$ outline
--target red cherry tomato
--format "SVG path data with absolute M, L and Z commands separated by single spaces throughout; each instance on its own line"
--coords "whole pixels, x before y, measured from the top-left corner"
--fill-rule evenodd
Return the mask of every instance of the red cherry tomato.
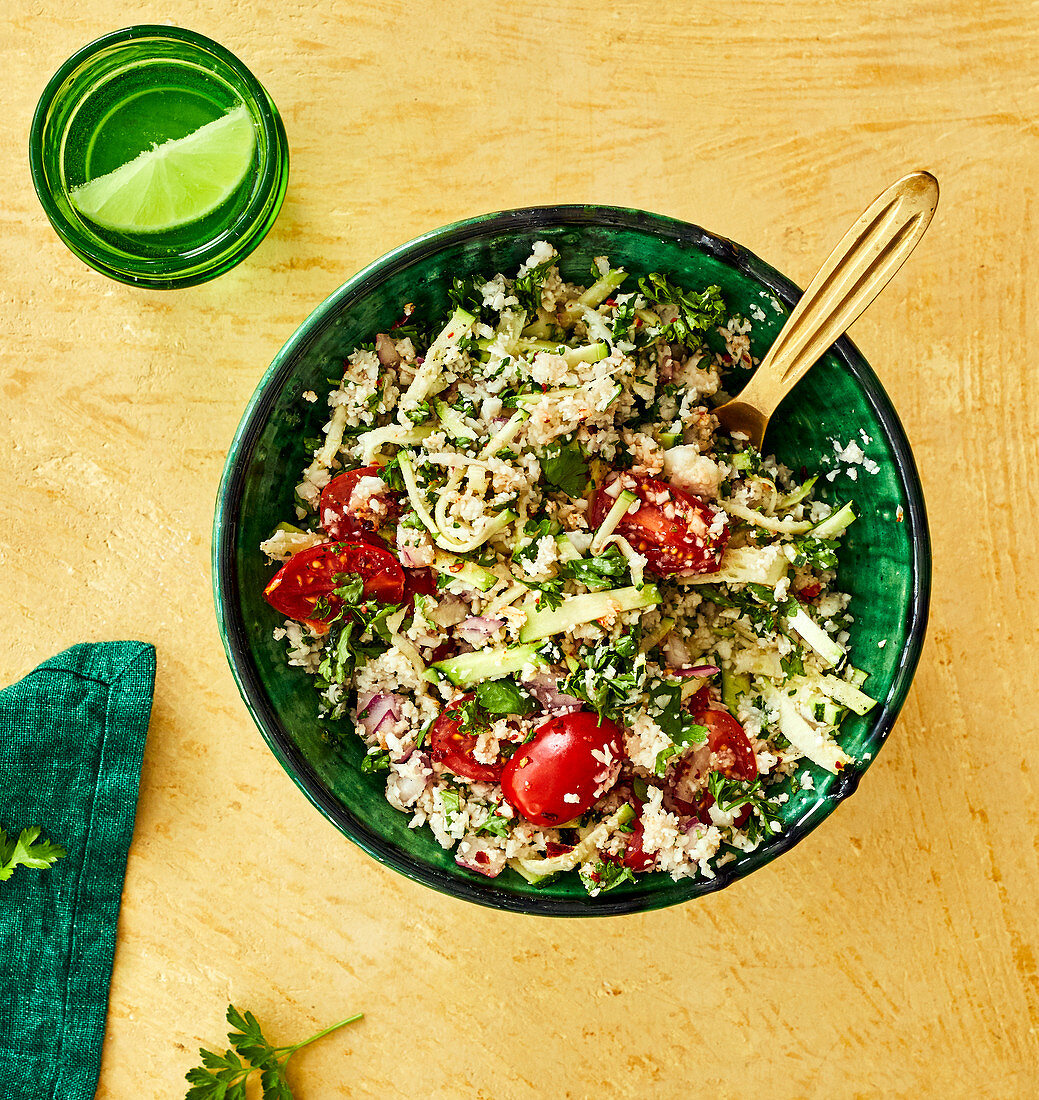
M 430 569 L 412 568 L 404 568 L 405 582 L 403 600 L 408 606 L 412 605 L 416 595 L 432 596 L 437 594 L 437 586 L 434 572 Z
M 494 764 L 487 764 L 475 759 L 473 752 L 478 739 L 474 736 L 463 734 L 460 729 L 461 723 L 458 713 L 460 706 L 474 697 L 471 693 L 455 701 L 441 712 L 430 729 L 429 736 L 430 756 L 456 775 L 475 781 L 488 782 L 498 782 L 505 762 L 501 758 Z
M 695 716 L 698 723 L 708 728 L 708 743 L 711 753 L 711 769 L 728 777 L 746 781 L 754 780 L 758 774 L 756 759 L 752 746 L 741 724 L 726 710 L 706 709 Z
M 342 582 L 343 575 L 360 575 L 364 582 L 363 597 L 385 603 L 400 603 L 404 589 L 404 572 L 398 561 L 388 550 L 363 542 L 325 543 L 302 551 L 293 556 L 275 575 L 264 590 L 264 596 L 272 607 L 288 617 L 303 621 L 332 619 L 343 604 L 333 591 Z
M 730 778 L 749 781 L 757 777 L 757 764 L 753 748 L 742 726 L 728 711 L 711 704 L 706 689 L 701 689 L 692 697 L 690 709 L 696 721 L 708 729 L 707 742 L 703 749 L 688 756 L 673 778 L 667 798 L 671 808 L 682 814 L 696 817 L 704 823 L 710 823 L 709 809 L 715 800 L 706 787 L 697 789 L 691 800 L 682 797 L 675 792 L 685 781 L 702 782 L 709 771 L 718 772 Z M 749 807 L 743 807 L 734 820 L 735 825 L 740 826 L 749 816 Z
M 612 761 L 620 762 L 624 757 L 622 731 L 614 722 L 599 719 L 594 713 L 581 711 L 565 714 L 549 720 L 538 728 L 532 741 L 518 749 L 505 767 L 501 780 L 503 793 L 507 801 L 525 818 L 536 825 L 551 827 L 572 819 L 587 811 L 616 778 L 616 767 L 606 765 L 592 753 L 609 754 Z
M 322 528 L 334 539 L 369 539 L 384 522 L 395 514 L 397 507 L 396 497 L 390 490 L 377 494 L 377 499 L 386 504 L 386 513 L 380 514 L 351 506 L 351 499 L 358 482 L 364 477 L 380 477 L 380 467 L 372 465 L 343 473 L 329 481 L 321 493 L 318 511 L 318 517 Z
M 793 593 L 796 599 L 803 603 L 805 603 L 817 597 L 823 588 L 821 582 L 815 581 L 804 586 Z
M 647 568 L 658 575 L 712 573 L 720 568 L 722 554 L 729 537 L 727 524 L 711 534 L 719 511 L 705 501 L 666 482 L 643 476 L 624 474 L 610 477 L 594 498 L 590 519 L 592 528 L 597 528 L 617 501 L 605 490 L 618 481 L 640 500 L 637 512 L 625 514 L 615 529 L 616 533 L 626 538 L 638 552 L 647 558 Z

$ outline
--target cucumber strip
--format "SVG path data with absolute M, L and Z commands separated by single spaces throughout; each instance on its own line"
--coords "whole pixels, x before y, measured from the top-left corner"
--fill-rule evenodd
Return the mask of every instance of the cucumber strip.
M 481 457 L 486 458 L 491 457 L 513 440 L 518 433 L 522 425 L 529 417 L 529 413 L 524 409 L 519 409 L 499 431 L 488 442 L 481 453 Z
M 385 444 L 394 444 L 399 446 L 414 445 L 422 442 L 434 431 L 432 426 L 405 427 L 398 424 L 392 424 L 357 435 L 357 441 L 362 449 L 363 460 L 365 464 L 370 464 L 376 452 Z
M 588 345 L 573 347 L 547 340 L 528 340 L 518 341 L 520 347 L 526 351 L 535 352 L 541 351 L 556 354 L 563 358 L 570 367 L 580 363 L 593 363 L 609 357 L 609 348 L 607 344 L 601 341 Z
M 438 398 L 433 402 L 441 425 L 445 428 L 450 436 L 455 439 L 465 439 L 474 440 L 478 438 L 476 432 L 465 424 L 459 414 L 446 403 Z
M 851 684 L 835 676 L 822 676 L 816 681 L 820 689 L 838 703 L 859 715 L 863 715 L 867 713 L 876 705 L 876 701 Z
M 810 521 L 801 521 L 765 515 L 731 500 L 721 500 L 721 506 L 729 514 L 746 522 L 764 529 L 784 534 L 801 534 L 813 530 L 814 524 Z
M 485 681 L 499 679 L 518 671 L 527 665 L 544 663 L 533 645 L 521 645 L 507 648 L 495 648 L 480 650 L 447 659 L 434 663 L 424 677 L 433 682 L 446 678 L 455 686 L 466 688 Z
M 627 272 L 622 269 L 611 269 L 588 288 L 577 300 L 580 305 L 587 307 L 597 307 L 617 289 L 621 286 L 627 277 Z
M 519 633 L 520 642 L 532 642 L 567 631 L 577 624 L 590 622 L 626 611 L 654 606 L 662 601 L 658 589 L 652 585 L 647 585 L 640 590 L 634 587 L 578 595 L 567 598 L 559 608 L 531 611 Z
M 519 582 L 515 582 L 490 601 L 480 614 L 494 615 L 512 605 L 523 596 L 531 591 L 529 587 Z
M 735 716 L 740 696 L 750 693 L 751 682 L 749 674 L 737 672 L 727 666 L 723 665 L 721 671 L 721 695 L 723 703 Z
M 856 518 L 851 501 L 850 501 L 817 524 L 812 530 L 813 537 L 820 539 L 833 539 L 841 535 Z
M 800 487 L 788 494 L 779 498 L 777 502 L 777 509 L 781 511 L 788 510 L 805 499 L 811 491 L 818 479 L 818 475 L 814 475 L 805 481 Z
M 590 550 L 595 555 L 601 553 L 606 540 L 610 537 L 632 504 L 636 502 L 638 498 L 628 490 L 623 490 L 618 496 L 614 504 L 610 509 L 592 540 Z
M 773 587 L 788 573 L 789 563 L 780 545 L 773 544 L 760 547 L 739 547 L 726 550 L 722 557 L 721 568 L 717 572 L 675 577 L 681 583 L 694 585 L 724 583 L 732 584 L 753 583 Z
M 662 642 L 674 627 L 676 621 L 672 618 L 663 618 L 658 627 L 651 635 L 644 637 L 640 645 L 640 652 L 644 653 L 648 653 Z
M 335 408 L 322 446 L 315 456 L 310 468 L 312 469 L 316 466 L 323 468 L 330 467 L 341 446 L 346 426 L 349 411 L 346 405 L 341 404 Z
M 814 763 L 835 774 L 843 767 L 852 761 L 836 741 L 825 732 L 811 725 L 801 713 L 793 698 L 772 684 L 762 683 L 762 694 L 766 702 L 777 715 L 780 730 L 793 746 Z
M 406 417 L 408 408 L 413 408 L 443 386 L 437 386 L 440 379 L 440 361 L 449 347 L 455 346 L 472 328 L 476 321 L 475 317 L 467 311 L 457 307 L 428 350 L 424 359 L 408 389 L 398 402 L 398 407 Z
M 568 562 L 581 559 L 583 555 L 574 545 L 567 533 L 563 532 L 556 535 L 555 539 L 558 549 L 558 557 L 561 562 Z
M 499 578 L 491 571 L 477 564 L 441 551 L 436 551 L 431 567 L 434 571 L 454 579 L 460 580 L 481 591 L 489 591 L 497 582 Z
M 802 607 L 798 607 L 792 612 L 786 615 L 787 626 L 796 632 L 818 655 L 829 666 L 839 665 L 846 655 L 846 651 L 820 626 L 812 619 Z

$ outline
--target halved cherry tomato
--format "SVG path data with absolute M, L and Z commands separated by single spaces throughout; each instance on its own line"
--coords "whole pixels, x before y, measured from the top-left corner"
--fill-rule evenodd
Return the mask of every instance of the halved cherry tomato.
M 715 799 L 705 787 L 697 791 L 692 802 L 676 794 L 675 789 L 683 779 L 705 779 L 707 773 L 713 771 L 738 780 L 751 781 L 758 776 L 757 763 L 753 748 L 741 724 L 727 711 L 709 703 L 709 696 L 703 694 L 704 688 L 692 697 L 690 708 L 697 723 L 706 727 L 708 731 L 706 747 L 707 753 L 690 754 L 674 778 L 668 800 L 678 812 L 699 818 L 703 823 L 710 823 L 709 810 Z M 749 815 L 749 807 L 744 807 L 734 821 L 736 825 L 742 824 Z
M 647 568 L 658 575 L 712 573 L 720 569 L 722 553 L 730 535 L 726 524 L 711 534 L 719 512 L 713 506 L 690 493 L 657 479 L 629 474 L 615 475 L 607 479 L 594 498 L 589 522 L 593 528 L 598 527 L 616 502 L 616 497 L 605 490 L 619 480 L 622 487 L 635 494 L 641 502 L 637 512 L 625 514 L 614 530 L 629 541 L 635 550 L 647 558 Z
M 728 777 L 746 781 L 754 780 L 758 774 L 756 759 L 752 746 L 742 726 L 728 711 L 719 709 L 705 709 L 695 716 L 697 722 L 708 728 L 708 743 L 711 753 L 711 769 Z
M 472 694 L 468 694 L 455 701 L 441 712 L 430 729 L 429 736 L 430 756 L 456 775 L 475 781 L 498 782 L 506 761 L 500 758 L 493 764 L 486 764 L 475 759 L 473 752 L 478 739 L 474 736 L 465 734 L 460 731 L 461 721 L 457 715 L 460 706 L 474 698 Z
M 400 603 L 404 590 L 404 572 L 398 561 L 388 550 L 364 542 L 326 543 L 301 551 L 288 560 L 270 581 L 264 591 L 264 596 L 270 605 L 288 617 L 303 621 L 332 619 L 342 607 L 342 600 L 334 594 L 334 589 L 342 583 L 344 575 L 358 575 L 363 578 L 363 597 L 385 603 Z
M 364 477 L 380 477 L 380 467 L 372 465 L 343 473 L 329 481 L 322 491 L 319 503 L 318 516 L 321 527 L 334 539 L 359 539 L 367 540 L 376 535 L 376 528 L 381 525 L 373 514 L 360 512 L 351 507 L 351 499 L 358 482 Z M 397 507 L 396 495 L 389 490 L 377 495 L 386 505 L 386 515 L 378 518 L 385 520 L 395 514 Z M 377 543 L 384 545 L 380 538 Z
M 405 580 L 403 600 L 408 606 L 412 605 L 416 595 L 432 596 L 437 594 L 436 578 L 433 571 L 429 569 L 415 568 L 408 568 L 404 567 Z
M 531 742 L 519 748 L 505 767 L 501 780 L 504 797 L 526 819 L 534 824 L 550 827 L 575 818 L 590 808 L 598 797 L 616 781 L 617 767 L 613 764 L 607 766 L 595 753 L 619 763 L 624 757 L 622 730 L 613 721 L 599 719 L 595 713 L 579 711 L 562 715 L 543 723 L 537 730 Z

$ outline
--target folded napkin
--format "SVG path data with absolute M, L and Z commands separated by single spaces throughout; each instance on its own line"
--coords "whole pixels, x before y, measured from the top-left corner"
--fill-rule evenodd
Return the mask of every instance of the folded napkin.
M 155 675 L 155 648 L 138 641 L 77 645 L 39 666 L 20 682 L 0 692 L 0 825 L 11 838 L 25 827 L 39 826 L 45 836 L 68 852 L 47 871 L 18 867 L 7 881 L 0 882 L 0 1097 L 12 1100 L 91 1100 L 96 1090 L 122 886 L 133 827 Z

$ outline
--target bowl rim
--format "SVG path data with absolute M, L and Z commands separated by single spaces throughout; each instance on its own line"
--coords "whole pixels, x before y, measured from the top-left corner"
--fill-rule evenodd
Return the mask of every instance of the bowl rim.
M 543 916 L 612 916 L 667 907 L 728 887 L 797 845 L 857 789 L 860 778 L 882 748 L 905 701 L 920 656 L 927 625 L 931 580 L 930 538 L 921 483 L 906 434 L 879 379 L 852 341 L 844 334 L 829 351 L 852 374 L 883 427 L 905 495 L 904 520 L 910 543 L 912 576 L 906 617 L 906 636 L 886 703 L 878 708 L 867 734 L 877 747 L 864 766 L 843 771 L 828 793 L 775 840 L 756 849 L 762 858 L 736 875 L 734 863 L 720 867 L 714 879 L 690 878 L 674 883 L 681 896 L 668 892 L 652 895 L 619 897 L 606 893 L 590 899 L 503 893 L 489 880 L 470 881 L 442 870 L 414 863 L 335 799 L 283 727 L 267 696 L 251 653 L 239 603 L 235 554 L 239 507 L 252 454 L 275 399 L 291 375 L 292 363 L 330 316 L 375 288 L 398 269 L 426 258 L 445 247 L 504 231 L 529 232 L 560 226 L 602 225 L 661 235 L 684 246 L 695 247 L 763 285 L 791 309 L 803 293 L 794 283 L 744 247 L 692 223 L 635 209 L 595 204 L 569 204 L 518 208 L 479 215 L 446 225 L 398 246 L 357 272 L 324 300 L 294 331 L 267 369 L 247 405 L 229 449 L 217 496 L 213 530 L 213 590 L 219 629 L 232 674 L 253 719 L 275 757 L 307 798 L 333 825 L 374 859 L 411 879 L 450 896 L 500 910 Z
M 273 226 L 286 192 L 289 168 L 289 149 L 283 121 L 273 100 L 254 73 L 225 46 L 202 33 L 180 26 L 145 23 L 131 25 L 110 31 L 83 45 L 64 61 L 47 82 L 34 110 L 28 137 L 30 173 L 37 197 L 50 223 L 65 246 L 87 266 L 122 284 L 150 289 L 181 289 L 207 282 L 239 264 L 258 247 Z M 157 274 L 144 267 L 115 261 L 113 253 L 84 243 L 78 227 L 69 220 L 52 193 L 45 162 L 43 134 L 56 96 L 67 79 L 98 55 L 111 48 L 131 45 L 151 39 L 179 42 L 218 59 L 242 82 L 243 94 L 254 108 L 253 118 L 262 126 L 267 153 L 254 194 L 236 223 L 243 227 L 230 244 L 209 242 L 192 253 L 192 263 L 173 273 Z

